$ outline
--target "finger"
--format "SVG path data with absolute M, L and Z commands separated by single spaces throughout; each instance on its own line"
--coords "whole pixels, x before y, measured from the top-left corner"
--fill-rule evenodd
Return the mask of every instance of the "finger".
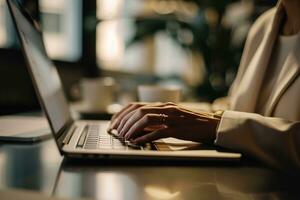
M 108 130 L 111 130 L 116 120 L 120 115 L 128 110 L 133 104 L 128 104 L 128 105 L 121 109 L 122 110 L 112 116 L 111 121 L 110 119 L 110 124 L 108 128 Z
M 158 126 L 158 125 L 162 125 L 161 122 L 161 115 L 159 114 L 147 114 L 145 115 L 135 123 L 130 128 L 127 132 L 123 133 L 123 135 L 122 136 L 128 140 L 133 139 L 134 139 L 139 136 L 138 135 L 142 133 L 146 127 L 157 125 L 157 129 L 158 128 L 164 128 L 164 126 Z
M 146 105 L 146 103 L 136 102 L 132 102 L 130 103 L 123 108 L 121 109 L 122 110 L 112 116 L 111 121 L 115 120 L 117 118 L 124 112 L 126 112 L 126 110 L 132 106 L 136 105 L 137 106 L 142 106 Z
M 115 127 L 117 130 L 120 136 L 122 136 L 122 131 L 121 133 L 122 128 L 124 125 L 129 119 L 130 118 L 136 113 L 136 110 L 134 110 L 130 112 L 125 115 L 121 120 L 117 127 Z
M 112 117 L 111 122 L 109 126 L 108 131 L 112 131 L 110 130 L 115 129 L 119 126 L 120 122 L 122 119 L 127 113 L 139 108 L 143 106 L 155 106 L 159 107 L 168 106 L 175 106 L 175 104 L 171 102 L 163 103 L 157 102 L 155 103 L 148 104 L 144 103 L 132 103 L 127 106 L 124 108 L 119 112 Z
M 116 128 L 119 124 L 123 117 L 128 113 L 144 105 L 145 104 L 141 104 L 133 103 L 135 104 L 131 104 L 125 108 L 120 112 L 118 114 L 111 123 L 110 128 L 109 126 L 109 130 L 116 129 Z
M 138 109 L 133 110 L 122 117 L 121 121 L 120 122 L 117 127 L 115 127 L 117 130 L 119 134 L 119 135 L 123 137 L 123 132 L 125 131 L 122 131 L 122 130 L 124 126 L 130 118 L 137 118 L 135 117 L 131 117 L 137 115 L 140 110 L 144 110 L 144 108 L 150 106 L 151 105 L 145 105 L 141 107 L 143 107 L 143 108 L 139 107 Z M 159 104 L 155 104 L 159 106 L 161 105 Z
M 141 103 L 131 103 L 129 104 L 119 112 L 113 116 L 111 120 L 113 121 L 118 118 L 123 114 L 127 112 L 127 111 L 132 109 L 135 108 L 145 105 Z
M 170 109 L 175 108 L 174 103 L 168 103 L 157 103 L 145 105 L 141 107 L 140 107 L 133 112 L 129 113 L 125 116 L 123 118 L 119 124 L 118 125 L 117 129 L 120 136 L 124 136 L 127 131 L 128 131 L 130 127 L 145 115 L 150 113 L 155 114 L 160 114 L 164 113 L 165 114 L 170 114 L 171 112 L 175 113 Z
M 170 113 L 168 107 L 167 109 L 164 107 L 155 107 L 145 106 L 138 109 L 133 113 L 131 113 L 131 115 L 126 116 L 118 128 L 119 135 L 124 137 L 130 128 L 146 115 L 149 114 L 164 114 L 166 115 Z M 161 120 L 161 115 L 159 115 L 160 117 Z
M 137 144 L 143 144 L 154 141 L 159 139 L 164 138 L 170 137 L 171 130 L 167 128 L 165 129 L 160 129 L 147 134 L 143 135 L 139 137 L 134 140 L 131 141 L 132 143 Z
M 112 116 L 110 120 L 111 120 L 112 123 L 121 113 L 122 113 L 132 105 L 133 104 L 129 104 L 124 107 L 119 111 Z

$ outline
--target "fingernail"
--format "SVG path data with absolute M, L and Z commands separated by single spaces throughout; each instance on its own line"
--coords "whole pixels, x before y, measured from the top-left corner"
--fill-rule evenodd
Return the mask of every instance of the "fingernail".
M 108 133 L 113 134 L 113 133 L 115 129 L 111 129 L 111 128 L 107 130 Z
M 115 137 L 117 137 L 118 139 L 119 135 L 118 133 L 117 130 L 113 129 L 112 129 L 109 133 Z

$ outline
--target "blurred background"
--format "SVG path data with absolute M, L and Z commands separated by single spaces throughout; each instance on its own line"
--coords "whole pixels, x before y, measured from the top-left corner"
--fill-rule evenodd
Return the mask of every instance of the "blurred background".
M 37 21 L 41 24 L 44 40 L 48 54 L 55 63 L 62 79 L 67 98 L 72 102 L 80 101 L 80 82 L 81 78 L 112 77 L 116 80 L 118 86 L 117 101 L 123 104 L 127 102 L 136 100 L 136 86 L 142 84 L 148 84 L 177 85 L 183 88 L 184 101 L 194 102 L 199 101 L 211 101 L 218 97 L 225 96 L 236 74 L 247 34 L 251 25 L 260 14 L 276 4 L 276 0 L 84 0 L 24 0 L 20 1 Z M 0 0 L 0 115 L 40 109 L 39 107 L 8 11 L 5 0 Z

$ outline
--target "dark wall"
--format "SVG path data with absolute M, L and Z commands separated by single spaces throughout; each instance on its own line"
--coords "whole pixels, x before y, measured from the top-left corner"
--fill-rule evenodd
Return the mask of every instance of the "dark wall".
M 36 110 L 40 108 L 29 74 L 27 71 L 24 58 L 17 42 L 10 49 L 0 49 L 0 115 L 26 111 Z M 83 75 L 88 76 L 93 76 L 99 74 L 97 65 L 96 64 L 95 45 L 96 17 L 96 1 L 83 1 L 84 17 L 89 20 L 83 20 L 83 52 L 82 58 L 77 62 L 72 63 L 57 61 L 55 63 L 58 69 L 67 97 L 72 101 L 72 97 L 70 93 L 70 89 L 74 84 L 78 84 L 79 80 Z M 39 21 L 38 0 L 20 0 L 20 1 L 34 19 Z M 89 26 L 84 25 L 88 22 Z M 93 23 L 95 26 L 91 26 Z
M 0 59 L 1 57 L 0 64 L 0 114 L 7 114 L 16 112 L 21 111 L 25 111 L 30 110 L 39 109 L 39 107 L 29 76 L 26 69 L 24 60 L 21 51 L 17 50 L 12 50 L 0 49 Z

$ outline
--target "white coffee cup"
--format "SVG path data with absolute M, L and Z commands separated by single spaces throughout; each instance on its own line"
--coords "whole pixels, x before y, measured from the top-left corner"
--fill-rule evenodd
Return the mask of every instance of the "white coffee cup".
M 106 77 L 102 78 L 86 78 L 82 79 L 81 84 L 81 88 L 83 104 L 85 109 L 91 111 L 96 111 L 107 112 L 107 109 L 109 105 L 113 103 L 114 93 L 116 84 L 115 83 L 114 79 L 110 77 Z
M 169 102 L 178 103 L 180 100 L 181 94 L 181 90 L 179 87 L 175 86 L 166 86 L 148 85 L 142 85 L 138 86 L 138 95 L 139 101 L 144 102 Z

